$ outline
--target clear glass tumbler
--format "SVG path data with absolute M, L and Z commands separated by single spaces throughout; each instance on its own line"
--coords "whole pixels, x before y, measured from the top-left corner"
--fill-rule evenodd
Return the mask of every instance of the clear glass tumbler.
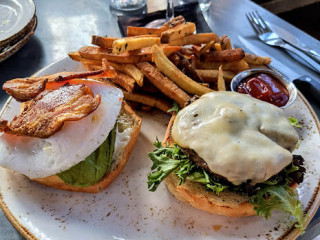
M 146 0 L 111 0 L 110 5 L 115 9 L 123 11 L 132 11 L 140 9 L 146 6 Z

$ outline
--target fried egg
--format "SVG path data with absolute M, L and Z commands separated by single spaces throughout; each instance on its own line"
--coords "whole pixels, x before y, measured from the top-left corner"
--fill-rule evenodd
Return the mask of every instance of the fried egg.
M 87 85 L 93 91 L 94 95 L 101 94 L 101 103 L 95 111 L 82 119 L 77 121 L 69 121 L 65 122 L 61 130 L 49 137 L 45 139 L 21 136 L 16 136 L 3 133 L 0 137 L 0 166 L 11 169 L 25 175 L 31 179 L 47 177 L 69 169 L 83 160 L 99 147 L 105 140 L 115 124 L 121 108 L 123 96 L 123 92 L 119 89 L 94 80 L 77 80 L 77 83 L 81 83 Z M 21 106 L 16 100 L 10 98 L 4 107 L 1 113 L 1 118 L 10 121 L 12 120 L 14 116 L 19 115 Z

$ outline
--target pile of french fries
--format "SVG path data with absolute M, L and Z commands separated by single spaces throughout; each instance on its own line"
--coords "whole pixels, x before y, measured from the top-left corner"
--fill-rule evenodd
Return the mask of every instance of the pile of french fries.
M 265 65 L 270 63 L 271 59 L 267 57 L 262 57 L 247 53 L 240 49 L 233 49 L 230 39 L 226 35 L 219 37 L 214 33 L 203 33 L 195 34 L 196 28 L 195 23 L 187 22 L 181 15 L 167 22 L 160 28 L 133 27 L 129 26 L 127 30 L 128 37 L 122 38 L 92 36 L 92 46 L 84 46 L 77 51 L 69 53 L 70 58 L 83 64 L 87 70 L 95 70 L 113 68 L 117 74 L 107 79 L 123 90 L 125 100 L 132 104 L 133 108 L 139 108 L 143 110 L 149 110 L 154 107 L 166 112 L 171 108 L 173 101 L 183 108 L 188 101 L 195 95 L 199 96 L 212 91 L 229 91 L 230 80 L 238 73 L 248 69 L 253 65 Z

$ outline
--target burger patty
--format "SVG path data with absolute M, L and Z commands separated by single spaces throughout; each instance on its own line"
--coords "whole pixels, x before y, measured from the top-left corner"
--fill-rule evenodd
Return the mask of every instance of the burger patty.
M 200 168 L 205 170 L 209 175 L 215 179 L 217 179 L 220 183 L 233 187 L 231 188 L 236 187 L 237 190 L 250 196 L 251 195 L 255 193 L 259 188 L 261 184 L 257 184 L 253 186 L 250 184 L 251 180 L 247 180 L 247 182 L 242 184 L 238 186 L 235 186 L 225 178 L 212 172 L 208 166 L 208 165 L 194 150 L 187 148 L 182 148 L 181 151 L 193 162 Z M 295 171 L 288 174 L 292 181 L 298 184 L 300 184 L 303 180 L 306 169 L 303 167 L 304 161 L 303 157 L 300 155 L 293 155 L 293 159 L 292 164 L 297 167 L 299 168 L 299 169 Z M 286 169 L 290 169 L 291 168 L 291 164 L 277 174 L 278 175 L 284 175 Z
M 203 169 L 208 173 L 210 174 L 214 174 L 209 168 L 207 163 L 193 150 L 188 148 L 183 148 L 181 149 L 184 154 L 188 156 L 189 159 L 193 162 L 199 167 Z

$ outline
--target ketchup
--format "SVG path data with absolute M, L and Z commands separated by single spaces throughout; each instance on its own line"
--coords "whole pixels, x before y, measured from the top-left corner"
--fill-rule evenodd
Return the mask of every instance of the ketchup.
M 280 107 L 285 106 L 289 99 L 289 93 L 286 87 L 277 79 L 270 75 L 266 73 L 260 73 L 249 77 L 241 81 L 236 91 L 240 93 L 247 94 L 251 95 L 251 96 L 260 100 L 265 101 Z

